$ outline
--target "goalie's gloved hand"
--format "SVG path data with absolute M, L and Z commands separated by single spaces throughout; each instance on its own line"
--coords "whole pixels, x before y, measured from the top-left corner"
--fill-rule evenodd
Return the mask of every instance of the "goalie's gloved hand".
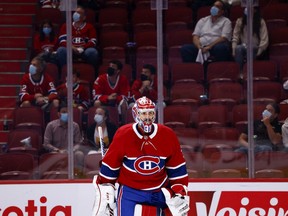
M 165 197 L 166 203 L 173 216 L 186 216 L 190 208 L 189 207 L 189 196 L 185 195 L 187 194 L 187 190 L 186 186 L 182 185 L 175 185 L 175 187 L 172 186 L 171 189 L 163 188 L 161 188 L 162 191 Z
M 108 183 L 106 184 L 98 184 L 97 181 L 98 176 L 96 174 L 93 179 L 93 185 L 95 189 L 95 199 L 94 203 L 92 216 L 98 216 L 113 215 L 113 213 L 111 214 L 116 207 L 116 202 L 115 195 L 116 189 L 114 185 Z

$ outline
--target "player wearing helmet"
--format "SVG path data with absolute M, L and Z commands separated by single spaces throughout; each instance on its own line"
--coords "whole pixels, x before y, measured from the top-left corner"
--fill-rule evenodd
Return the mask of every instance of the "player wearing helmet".
M 134 212 L 136 212 L 135 206 L 144 205 L 153 206 L 158 211 L 151 215 L 167 215 L 167 205 L 173 215 L 186 215 L 189 209 L 189 202 L 187 194 L 188 175 L 186 169 L 186 164 L 177 138 L 174 132 L 169 128 L 163 125 L 155 123 L 156 115 L 156 110 L 155 105 L 149 98 L 141 97 L 135 103 L 132 110 L 135 123 L 131 124 L 127 124 L 118 129 L 110 146 L 103 159 L 99 175 L 95 180 L 98 190 L 98 201 L 96 200 L 93 216 L 103 214 L 107 209 L 107 203 L 110 207 L 115 206 L 111 201 L 111 187 L 109 184 L 113 185 L 117 182 L 119 185 L 117 196 L 117 216 L 127 216 L 142 215 Z M 101 191 L 107 194 L 99 195 Z

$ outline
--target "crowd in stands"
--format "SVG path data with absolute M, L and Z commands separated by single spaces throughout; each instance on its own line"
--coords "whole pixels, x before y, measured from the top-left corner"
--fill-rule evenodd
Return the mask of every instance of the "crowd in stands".
M 156 23 L 147 24 L 139 28 L 132 24 L 135 11 L 137 7 L 147 7 L 147 2 L 141 6 L 140 1 L 123 1 L 123 5 L 119 3 L 115 8 L 125 8 L 128 22 L 123 24 L 116 23 L 100 23 L 101 12 L 109 8 L 109 1 L 86 1 L 82 0 L 72 16 L 73 90 L 73 109 L 80 111 L 82 121 L 77 123 L 73 124 L 74 138 L 74 151 L 77 171 L 83 173 L 85 156 L 100 151 L 101 134 L 98 130 L 98 126 L 102 126 L 105 149 L 108 148 L 118 127 L 131 122 L 131 108 L 136 100 L 142 96 L 146 96 L 157 104 L 157 82 L 156 59 L 152 52 L 148 54 L 147 58 L 140 59 L 140 43 L 133 41 L 137 31 L 144 35 L 146 30 L 155 30 Z M 247 9 L 243 7 L 236 20 L 231 20 L 228 15 L 234 5 L 240 5 L 236 1 L 231 4 L 219 0 L 213 1 L 196 1 L 185 1 L 185 7 L 191 10 L 192 23 L 185 23 L 185 27 L 178 27 L 182 30 L 187 30 L 191 32 L 190 41 L 183 41 L 178 48 L 178 63 L 169 62 L 169 48 L 165 46 L 167 39 L 165 33 L 167 24 L 164 25 L 164 58 L 163 63 L 169 68 L 167 79 L 164 84 L 165 106 L 186 105 L 193 107 L 189 119 L 198 118 L 197 106 L 209 106 L 209 90 L 212 82 L 208 81 L 208 66 L 216 62 L 236 62 L 239 69 L 236 82 L 245 93 L 245 79 L 247 52 Z M 43 152 L 67 152 L 67 106 L 66 57 L 67 53 L 66 40 L 66 23 L 60 20 L 58 24 L 52 23 L 51 18 L 47 17 L 40 21 L 36 21 L 41 24 L 35 27 L 36 31 L 33 40 L 33 54 L 31 58 L 30 65 L 20 84 L 19 107 L 39 106 L 45 113 L 46 126 L 43 135 Z M 257 117 L 254 124 L 256 148 L 255 152 L 275 151 L 286 149 L 281 134 L 288 134 L 285 130 L 284 118 L 279 119 L 280 111 L 280 97 L 275 100 L 266 100 L 261 102 L 263 115 Z M 200 82 L 183 77 L 182 82 L 192 86 L 200 85 L 203 89 L 193 102 L 187 98 L 177 104 L 170 99 L 172 87 L 178 82 L 172 82 L 172 68 L 179 63 L 192 64 L 203 64 L 203 78 Z M 266 20 L 261 15 L 261 6 L 252 7 L 253 22 L 253 57 L 255 61 L 269 61 L 269 29 L 266 24 Z M 234 140 L 237 144 L 232 151 L 247 153 L 247 127 L 239 131 L 239 140 Z M 84 79 L 85 71 L 76 69 L 75 65 L 84 63 L 91 66 L 94 72 L 93 78 Z M 123 39 L 121 46 L 116 47 L 118 38 L 103 37 L 108 32 L 116 35 L 120 32 L 126 34 L 128 39 Z M 40 1 L 41 8 L 59 8 L 60 1 L 48 1 Z M 47 64 L 54 64 L 57 71 L 56 78 L 51 76 L 51 72 L 44 72 Z M 207 7 L 210 14 L 200 17 L 196 15 L 202 7 Z M 105 57 L 106 48 L 110 46 L 103 46 L 110 43 L 114 53 Z M 220 105 L 226 105 L 228 115 L 232 115 L 233 108 L 222 102 L 218 101 Z M 148 36 L 143 46 L 150 47 L 150 41 L 157 40 Z M 282 85 L 278 72 L 272 81 Z M 201 128 L 198 123 L 183 126 L 195 129 Z M 233 122 L 229 124 L 217 125 L 223 127 L 234 127 Z M 242 102 L 237 102 L 232 105 L 241 104 L 246 99 L 243 92 Z M 204 146 L 198 147 L 192 151 L 202 151 Z M 51 112 L 57 112 L 56 118 L 51 117 Z M 120 18 L 116 13 L 108 16 Z M 131 70 L 127 72 L 123 68 L 128 66 Z M 281 91 L 288 88 L 286 83 Z M 118 50 L 122 55 L 115 54 Z M 196 140 L 200 139 L 199 133 Z M 182 123 L 179 132 L 183 127 Z M 153 50 L 151 47 L 146 49 Z

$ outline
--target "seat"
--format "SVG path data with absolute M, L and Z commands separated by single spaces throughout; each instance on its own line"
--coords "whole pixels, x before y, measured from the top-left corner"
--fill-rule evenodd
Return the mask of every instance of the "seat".
M 41 155 L 39 158 L 39 178 L 42 179 L 67 179 L 68 177 L 68 154 L 66 153 L 48 153 Z
M 44 115 L 43 111 L 40 107 L 33 106 L 29 107 L 16 107 L 13 113 L 13 124 L 14 128 L 32 128 L 36 130 L 41 134 L 43 134 L 45 126 Z
M 284 81 L 288 80 L 288 61 L 283 62 L 285 61 L 283 61 L 279 66 L 279 78 L 281 82 L 286 82 Z M 288 59 L 288 51 L 287 53 L 287 61 Z M 287 48 L 288 50 L 288 45 Z
M 191 8 L 184 6 L 186 7 L 175 7 L 169 8 L 168 6 L 168 10 L 165 11 L 164 18 L 164 24 L 167 24 L 173 22 L 183 22 L 187 24 L 187 26 L 192 27 L 192 12 Z
M 255 173 L 255 178 L 284 178 L 285 176 L 283 171 L 282 170 L 272 169 L 263 169 L 261 170 L 257 170 Z
M 102 24 L 113 23 L 117 23 L 122 25 L 125 26 L 128 24 L 128 12 L 126 8 L 118 7 L 110 7 L 106 8 L 101 8 L 101 10 L 99 10 L 98 19 L 98 24 L 101 29 Z M 113 16 L 110 15 L 113 14 Z
M 38 132 L 32 129 L 27 129 L 23 128 L 25 129 L 18 129 L 10 130 L 8 134 L 8 139 L 7 144 L 8 152 L 20 152 L 33 154 L 33 155 L 38 157 L 39 150 L 41 149 L 42 145 L 42 135 Z
M 102 64 L 108 64 L 112 59 L 116 59 L 122 62 L 126 62 L 126 52 L 125 48 L 121 47 L 113 46 L 109 47 L 107 47 L 103 48 L 102 53 Z
M 229 125 L 228 112 L 228 108 L 224 105 L 216 104 L 213 104 L 209 105 L 204 105 L 199 107 L 198 110 L 197 115 L 198 113 L 197 123 L 196 123 L 199 130 L 200 131 L 201 131 L 206 128 L 213 127 L 218 126 L 216 127 L 222 126 L 224 127 Z
M 138 47 L 136 51 L 136 67 L 138 67 L 138 65 L 142 65 L 147 64 L 157 65 L 157 47 L 155 46 L 140 46 L 142 47 Z M 137 71 L 136 74 L 138 71 L 137 69 Z
M 247 104 L 237 104 L 239 105 L 235 105 L 232 110 L 232 126 L 233 126 L 239 130 L 239 132 L 244 132 L 246 129 L 248 122 L 247 123 L 248 117 L 248 109 Z M 262 113 L 264 109 L 265 109 L 267 104 L 253 104 L 253 120 L 258 120 L 262 119 Z
M 202 18 L 207 16 L 211 14 L 210 13 L 211 6 L 202 6 L 198 8 L 197 13 L 197 18 L 196 22 L 197 22 Z
M 163 111 L 164 119 L 164 124 L 172 128 L 177 127 L 189 127 L 191 124 L 192 111 L 190 106 L 188 105 L 169 105 L 165 107 Z
M 178 22 L 174 21 L 176 22 L 171 22 L 167 23 L 165 27 L 165 31 L 166 35 L 171 32 L 175 32 L 174 31 L 176 32 L 186 30 L 190 29 L 189 28 L 185 22 L 181 22 L 181 21 Z
M 176 64 L 172 65 L 171 72 L 171 78 L 172 84 L 173 84 L 182 80 L 188 80 L 186 79 L 194 80 L 197 82 L 202 83 L 204 80 L 204 72 L 203 65 L 199 63 L 178 63 L 180 64 Z
M 283 19 L 287 21 L 288 21 L 288 17 L 287 13 L 288 9 L 288 5 L 284 3 L 279 3 L 279 2 L 275 4 L 269 4 L 269 6 L 264 7 L 261 14 L 265 20 L 274 19 Z
M 149 7 L 136 7 L 132 12 L 131 22 L 132 26 L 134 26 L 139 23 L 150 23 L 156 25 L 156 10 L 151 10 L 150 7 L 150 0 L 149 3 Z
M 35 17 L 36 26 L 39 27 L 40 23 L 45 19 L 49 19 L 55 26 L 55 27 L 59 29 L 60 27 L 64 22 L 64 17 L 61 11 L 57 8 L 37 8 L 36 12 Z
M 195 110 L 200 106 L 201 102 L 200 96 L 205 94 L 205 90 L 203 85 L 199 83 L 193 82 L 177 82 L 171 87 L 170 96 L 170 100 L 172 104 L 186 104 L 190 105 L 193 110 Z
M 157 34 L 156 30 L 149 30 L 151 31 L 140 32 L 136 32 L 134 35 L 134 42 L 136 43 L 136 47 L 138 48 L 144 46 L 157 46 Z
M 101 159 L 102 161 L 102 157 L 101 153 L 92 153 L 94 154 L 89 154 L 85 156 L 84 161 L 84 171 L 83 171 L 87 178 L 93 178 L 93 176 L 99 174 Z
M 266 104 L 270 102 L 274 102 L 279 103 L 281 99 L 281 91 L 283 87 L 281 86 L 283 85 L 278 82 L 268 81 L 255 81 L 257 82 L 253 82 L 253 101 L 258 103 L 262 103 Z
M 237 82 L 240 74 L 240 67 L 238 63 L 234 62 L 213 62 L 207 65 L 207 82 L 211 83 L 212 82 L 219 81 L 217 82 L 228 81 Z
M 73 63 L 73 70 L 74 70 L 80 73 L 80 77 L 78 77 L 82 80 L 88 81 L 89 83 L 93 83 L 95 80 L 95 71 L 94 67 L 90 64 L 86 63 Z M 67 70 L 67 65 L 64 65 L 61 70 L 61 80 L 62 82 L 66 82 Z
M 242 86 L 240 83 L 232 82 L 212 82 L 214 83 L 210 83 L 208 95 L 209 95 L 209 100 L 210 104 L 222 104 L 227 106 L 229 112 L 233 110 L 231 109 L 237 104 L 241 104 L 244 100 L 244 91 Z
M 185 44 L 188 44 L 192 42 L 192 30 L 190 29 L 184 29 L 177 31 L 176 32 L 175 29 L 173 31 L 169 31 L 166 35 L 166 45 L 167 49 L 174 46 L 181 46 Z
M 211 178 L 240 178 L 242 177 L 241 172 L 240 170 L 234 169 L 216 169 L 218 170 L 213 170 L 211 174 Z
M 127 43 L 129 40 L 129 36 L 127 32 L 125 31 L 116 31 L 110 32 L 110 31 L 108 32 L 101 32 L 100 36 L 99 37 L 99 45 L 101 49 L 104 49 L 106 47 L 119 47 L 126 48 Z
M 271 44 L 269 47 L 269 56 L 270 60 L 275 61 L 278 65 L 278 69 L 280 70 L 280 74 L 281 72 L 281 65 L 284 64 L 284 66 L 287 61 L 288 63 L 288 43 L 279 43 L 277 44 Z M 281 73 L 280 75 L 281 77 Z
M 267 28 L 268 32 L 270 32 L 274 30 L 275 28 L 279 28 L 280 26 L 280 28 L 288 26 L 287 25 L 287 21 L 284 19 L 279 19 L 275 18 L 273 19 L 269 19 L 265 21 L 266 23 Z
M 243 16 L 244 8 L 240 5 L 232 5 L 229 11 L 229 18 L 231 21 L 232 22 L 236 22 L 237 19 Z
M 270 169 L 274 169 L 281 170 L 284 174 L 286 178 L 288 175 L 288 152 L 282 151 L 272 151 L 274 152 L 270 152 L 269 156 L 270 156 L 268 163 L 268 166 L 264 167 Z
M 46 63 L 46 67 L 45 68 L 44 73 L 49 74 L 52 79 L 53 79 L 55 86 L 58 86 L 60 77 L 60 72 L 59 74 L 58 66 L 56 64 L 52 63 Z
M 208 156 L 203 156 L 203 172 L 205 172 L 207 176 L 208 177 L 212 177 L 214 171 L 217 170 L 222 169 L 220 170 L 226 169 L 224 170 L 229 169 L 238 170 L 238 172 L 233 172 L 236 176 L 234 177 L 237 177 L 243 176 L 243 177 L 247 175 L 247 156 L 243 153 L 236 152 L 227 150 L 221 150 L 223 151 L 219 151 L 209 152 L 211 153 L 208 158 Z M 219 178 L 222 175 L 218 174 Z M 223 171 L 219 172 L 223 174 Z M 239 176 L 239 172 L 242 174 Z
M 183 63 L 181 55 L 181 46 L 179 45 L 177 46 L 172 46 L 167 49 L 167 61 L 170 68 L 172 68 L 174 64 L 179 64 Z
M 144 23 L 138 23 L 134 24 L 133 29 L 134 34 L 138 34 L 140 32 L 152 31 L 156 31 L 156 25 L 153 23 L 146 22 Z
M 199 136 L 199 141 L 202 148 L 204 148 L 204 146 L 211 145 L 226 145 L 228 149 L 230 145 L 231 149 L 235 149 L 238 145 L 238 139 L 240 134 L 238 130 L 236 128 L 230 127 L 214 127 L 210 128 L 205 128 Z
M 186 167 L 189 178 L 206 177 L 205 174 L 204 172 L 203 174 L 203 158 L 202 153 L 198 152 L 192 152 L 194 151 L 189 148 L 186 148 L 182 146 L 182 152 L 186 162 Z
M 191 150 L 196 151 L 199 149 L 199 142 L 198 138 L 199 138 L 198 130 L 194 128 L 177 128 L 177 127 L 173 129 L 176 135 L 177 136 L 181 146 L 183 147 L 184 146 L 191 147 Z
M 281 43 L 288 43 L 288 26 L 284 27 L 282 27 L 276 28 L 269 32 L 269 45 L 271 45 Z
M 34 161 L 34 157 L 32 154 L 26 153 L 14 152 L 12 153 L 0 154 L 0 180 L 18 180 L 33 179 L 34 177 L 34 171 L 35 166 Z
M 119 126 L 119 117 L 118 108 L 116 107 L 109 106 L 105 106 L 105 110 L 106 108 L 109 114 L 109 117 L 110 121 L 116 125 L 117 126 Z M 87 118 L 87 128 L 93 124 L 95 122 L 94 119 L 96 107 L 91 107 L 88 109 Z
M 288 118 L 288 104 L 279 104 L 280 109 L 280 113 L 278 115 L 278 120 L 283 123 L 284 123 L 285 119 Z
M 273 81 L 277 80 L 277 65 L 275 61 L 271 61 L 267 60 L 265 61 L 254 61 L 253 64 L 253 79 L 256 81 L 266 80 Z M 243 76 L 245 80 L 247 77 L 247 64 L 244 65 Z

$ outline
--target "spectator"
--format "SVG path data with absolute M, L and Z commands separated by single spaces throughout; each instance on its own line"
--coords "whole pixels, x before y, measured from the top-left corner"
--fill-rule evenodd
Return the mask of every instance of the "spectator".
M 117 129 L 117 126 L 110 122 L 108 110 L 103 107 L 100 107 L 95 110 L 95 114 L 94 118 L 95 122 L 87 129 L 87 139 L 89 142 L 89 146 L 87 149 L 87 153 L 94 151 L 99 151 L 100 147 L 100 140 L 98 131 L 98 127 L 101 126 L 103 131 L 103 140 L 105 145 L 104 148 L 107 149 L 112 141 L 115 133 Z
M 35 105 L 42 107 L 44 109 L 48 108 L 51 104 L 54 107 L 58 107 L 59 105 L 58 95 L 53 82 L 52 78 L 47 74 L 43 73 L 46 65 L 45 61 L 41 57 L 37 56 L 33 58 L 29 67 L 29 73 L 25 73 L 21 81 L 21 86 L 19 95 L 20 105 L 21 107 L 25 107 Z
M 72 45 L 73 57 L 80 58 L 90 64 L 96 69 L 98 58 L 98 52 L 96 48 L 97 39 L 96 30 L 92 24 L 86 22 L 86 12 L 84 8 L 79 5 L 73 15 L 72 32 Z M 57 57 L 59 61 L 60 67 L 66 64 L 67 55 L 66 42 L 67 35 L 66 34 L 66 24 L 62 24 L 59 35 L 59 47 L 57 50 Z
M 56 58 L 55 54 L 57 49 L 58 38 L 56 36 L 55 30 L 54 30 L 52 22 L 50 20 L 46 19 L 47 20 L 43 20 L 43 21 L 40 25 L 39 31 L 35 34 L 34 39 L 34 45 L 33 43 L 34 53 L 37 55 L 41 55 L 43 59 L 47 62 L 51 62 L 52 63 L 57 64 Z
M 283 83 L 283 87 L 286 92 L 288 89 L 288 80 L 287 80 Z M 288 99 L 286 99 L 282 101 L 281 100 L 280 104 L 288 104 Z
M 60 104 L 62 105 L 58 107 L 58 113 L 59 119 L 56 119 L 48 123 L 45 130 L 44 137 L 43 148 L 48 152 L 52 152 L 67 153 L 68 147 L 68 113 L 67 104 L 63 103 L 65 104 Z M 80 149 L 82 145 L 83 139 L 79 126 L 76 122 L 73 122 L 73 149 L 76 163 L 76 168 L 81 171 L 82 171 L 84 163 L 84 154 Z
M 82 84 L 79 83 L 80 79 L 79 80 L 80 73 L 75 70 L 73 70 L 73 107 L 76 107 L 82 111 L 87 111 L 89 107 L 90 103 L 90 100 L 89 93 Z M 60 99 L 62 100 L 60 101 L 67 101 L 67 82 L 66 82 L 57 87 L 57 91 Z
M 278 120 L 278 116 L 280 112 L 280 109 L 278 104 L 274 103 L 269 103 L 266 107 L 262 114 L 263 116 L 262 120 L 255 120 L 254 123 L 254 147 L 255 145 L 254 152 L 256 153 L 268 151 L 278 150 L 282 141 L 281 129 L 282 125 L 281 124 Z M 248 127 L 245 132 L 240 134 L 240 136 L 238 141 L 241 146 L 237 149 L 234 151 L 247 153 L 249 144 L 248 143 Z
M 143 96 L 145 96 L 150 99 L 155 103 L 157 102 L 157 86 L 156 69 L 153 65 L 147 64 L 145 64 L 142 68 L 141 77 L 133 82 L 131 90 L 132 97 L 133 97 L 135 101 L 139 98 Z
M 201 18 L 197 23 L 194 31 L 192 34 L 193 44 L 186 44 L 181 47 L 181 56 L 183 62 L 193 62 L 198 61 L 202 63 L 211 55 L 215 61 L 226 61 L 230 60 L 230 43 L 232 31 L 232 26 L 230 20 L 224 16 L 225 12 L 225 5 L 221 0 L 217 0 L 212 7 L 210 11 L 211 15 Z
M 40 0 L 40 4 L 42 8 L 59 8 L 60 4 L 60 0 Z
M 109 62 L 109 66 L 107 70 L 107 74 L 103 74 L 98 77 L 94 82 L 92 95 L 93 97 L 95 107 L 106 106 L 118 106 L 118 111 L 121 116 L 121 123 L 125 123 L 128 104 L 127 99 L 129 94 L 130 88 L 129 81 L 125 76 L 120 73 L 123 67 L 122 63 L 118 60 L 113 60 Z
M 239 63 L 241 71 L 246 60 L 247 52 L 247 42 L 248 44 L 247 37 L 247 8 L 245 8 L 244 13 L 242 17 L 237 19 L 236 24 L 234 28 L 232 40 L 232 55 L 235 59 L 235 61 Z M 269 44 L 268 36 L 268 32 L 265 21 L 261 16 L 259 7 L 252 8 L 253 12 L 253 38 L 252 42 L 253 48 L 253 54 L 254 58 L 260 58 L 265 52 Z

